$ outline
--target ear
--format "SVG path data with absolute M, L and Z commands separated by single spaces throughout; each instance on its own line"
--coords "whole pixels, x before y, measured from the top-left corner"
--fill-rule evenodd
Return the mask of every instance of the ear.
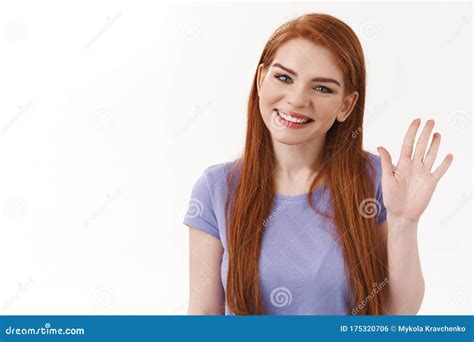
M 359 96 L 358 92 L 354 92 L 348 95 L 347 95 L 343 102 L 341 109 L 337 116 L 337 120 L 340 122 L 344 122 L 351 113 L 357 102 Z
M 265 67 L 263 63 L 262 63 L 258 66 L 257 73 L 257 90 L 258 96 L 260 96 L 260 92 L 261 86 L 266 75 L 266 71 Z

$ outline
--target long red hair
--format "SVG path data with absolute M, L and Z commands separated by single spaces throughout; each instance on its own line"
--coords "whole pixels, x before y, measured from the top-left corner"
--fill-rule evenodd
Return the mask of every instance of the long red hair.
M 357 36 L 347 24 L 332 16 L 324 14 L 306 14 L 280 26 L 269 39 L 258 62 L 270 67 L 277 50 L 283 43 L 295 38 L 303 38 L 328 48 L 336 59 L 343 73 L 346 94 L 357 91 L 359 95 L 354 109 L 344 122 L 335 121 L 327 133 L 321 157 L 322 166 L 310 187 L 313 192 L 321 178 L 329 190 L 333 213 L 319 213 L 331 219 L 337 230 L 338 240 L 342 247 L 352 300 L 350 310 L 366 300 L 370 293 L 372 298 L 356 310 L 359 315 L 375 315 L 384 314 L 384 291 L 374 292 L 374 286 L 383 282 L 387 275 L 386 262 L 386 248 L 374 215 L 361 215 L 359 208 L 364 199 L 375 198 L 374 171 L 367 153 L 363 150 L 362 129 L 365 100 L 366 75 L 363 51 Z M 271 212 L 275 191 L 274 180 L 271 176 L 276 164 L 273 156 L 270 132 L 265 125 L 260 113 L 257 89 L 257 68 L 249 96 L 246 141 L 242 157 L 238 159 L 228 176 L 228 193 L 225 205 L 228 252 L 229 256 L 226 292 L 226 303 L 234 315 L 265 315 L 259 284 L 259 256 L 265 227 L 264 222 Z M 308 202 L 313 209 L 319 212 L 312 202 L 312 194 L 308 193 Z

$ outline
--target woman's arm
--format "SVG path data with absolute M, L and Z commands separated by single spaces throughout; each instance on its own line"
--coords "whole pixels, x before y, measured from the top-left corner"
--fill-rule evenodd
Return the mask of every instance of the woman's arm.
M 383 198 L 387 213 L 387 241 L 389 276 L 388 296 L 389 308 L 387 308 L 391 314 L 416 314 L 422 302 L 424 291 L 424 284 L 418 252 L 417 233 L 419 220 L 429 203 L 439 180 L 443 177 L 453 160 L 453 154 L 448 154 L 437 168 L 431 172 L 436 159 L 441 140 L 441 136 L 438 132 L 433 135 L 429 149 L 427 150 L 434 124 L 434 120 L 428 120 L 416 144 L 414 138 L 422 120 L 416 119 L 411 123 L 405 136 L 397 166 L 393 169 L 392 159 L 389 152 L 383 147 L 378 148 L 381 159 L 382 175 L 381 179 Z
M 225 294 L 221 282 L 220 271 L 223 252 L 223 248 L 221 242 L 211 235 L 196 228 L 190 226 L 189 231 L 189 263 L 190 285 L 188 315 L 225 315 Z
M 407 221 L 400 219 L 394 218 L 389 214 L 386 221 L 382 223 L 380 228 L 384 230 L 387 239 L 388 267 L 389 273 L 388 278 L 387 297 L 387 314 L 392 315 L 413 315 L 417 314 L 423 300 L 425 287 L 418 250 L 417 231 L 417 223 Z

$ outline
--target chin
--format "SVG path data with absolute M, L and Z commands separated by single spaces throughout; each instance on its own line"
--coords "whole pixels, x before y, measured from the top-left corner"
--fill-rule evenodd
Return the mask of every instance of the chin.
M 302 138 L 304 137 L 293 136 L 289 134 L 283 133 L 282 135 L 279 131 L 277 134 L 272 135 L 272 139 L 282 144 L 289 145 L 298 145 L 304 143 L 307 139 Z

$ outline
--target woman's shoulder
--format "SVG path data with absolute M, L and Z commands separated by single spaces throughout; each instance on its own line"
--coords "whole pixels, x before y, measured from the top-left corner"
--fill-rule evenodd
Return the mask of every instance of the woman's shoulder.
M 238 165 L 239 160 L 235 160 L 233 161 L 225 162 L 211 165 L 205 169 L 203 173 L 205 174 L 209 181 L 213 183 L 220 182 L 225 179 L 233 170 L 238 171 Z
M 376 174 L 379 175 L 381 174 L 381 159 L 380 155 L 373 153 L 367 150 L 364 150 L 364 152 L 367 158 L 368 163 L 370 163 L 370 168 L 375 171 Z

